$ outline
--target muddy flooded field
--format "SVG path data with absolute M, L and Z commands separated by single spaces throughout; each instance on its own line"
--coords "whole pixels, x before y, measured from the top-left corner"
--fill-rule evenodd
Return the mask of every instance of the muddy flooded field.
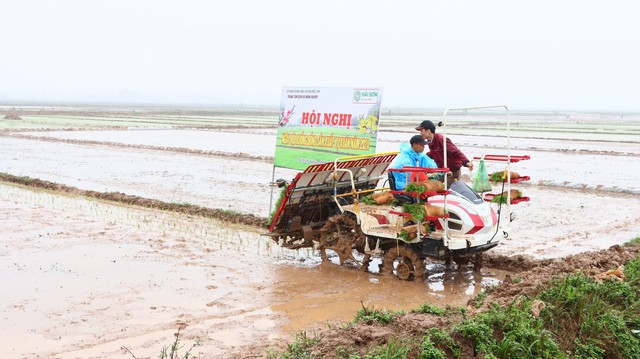
M 254 227 L 235 225 L 205 218 L 113 204 L 91 199 L 10 185 L 0 185 L 0 223 L 3 239 L 0 254 L 3 288 L 0 313 L 3 324 L 0 333 L 7 341 L 0 351 L 1 357 L 100 358 L 128 357 L 120 348 L 124 345 L 139 357 L 155 357 L 163 345 L 168 345 L 177 329 L 184 327 L 181 335 L 186 344 L 200 340 L 203 345 L 196 350 L 206 358 L 219 357 L 264 343 L 276 344 L 291 339 L 294 332 L 321 327 L 327 322 L 352 321 L 354 313 L 364 305 L 397 310 L 417 307 L 425 303 L 464 305 L 471 296 L 503 279 L 505 271 L 487 269 L 480 274 L 467 270 L 450 272 L 440 265 L 432 265 L 433 276 L 427 282 L 402 282 L 394 278 L 329 264 L 321 264 L 317 255 L 309 251 L 288 251 L 274 245 Z
M 178 327 L 184 344 L 202 343 L 192 353 L 204 358 L 240 357 L 244 354 L 259 355 L 268 347 L 280 348 L 299 331 L 313 331 L 341 321 L 349 321 L 363 305 L 396 310 L 410 310 L 424 304 L 463 306 L 481 290 L 500 283 L 515 269 L 509 266 L 509 258 L 525 254 L 533 259 L 550 259 L 604 249 L 640 236 L 640 168 L 640 146 L 635 127 L 623 124 L 620 131 L 591 138 L 588 130 L 608 121 L 588 117 L 562 138 L 522 129 L 512 143 L 518 153 L 532 156 L 517 169 L 532 179 L 519 187 L 532 200 L 512 207 L 517 216 L 506 240 L 490 252 L 494 257 L 479 274 L 468 268 L 449 268 L 440 263 L 427 264 L 428 276 L 424 281 L 404 282 L 388 276 L 322 263 L 317 253 L 310 250 L 291 251 L 280 248 L 263 235 L 266 228 L 150 208 L 124 205 L 79 195 L 82 191 L 115 192 L 178 204 L 189 204 L 264 217 L 269 215 L 273 177 L 293 178 L 295 171 L 272 168 L 276 129 L 268 125 L 240 128 L 225 124 L 196 129 L 170 127 L 121 130 L 79 131 L 5 130 L 0 133 L 0 173 L 40 179 L 79 189 L 76 194 L 7 183 L 0 183 L 0 224 L 3 237 L 0 248 L 0 266 L 3 294 L 0 298 L 1 337 L 9 344 L 0 347 L 0 357 L 95 358 L 132 357 L 123 346 L 139 357 L 156 357 L 164 345 L 169 346 Z M 504 151 L 504 137 L 484 133 L 485 129 L 453 131 L 452 139 L 469 157 Z M 414 132 L 411 128 L 413 116 L 380 127 L 378 152 L 393 151 Z M 546 122 L 556 125 L 558 118 L 549 115 Z M 535 123 L 546 120 L 536 114 Z

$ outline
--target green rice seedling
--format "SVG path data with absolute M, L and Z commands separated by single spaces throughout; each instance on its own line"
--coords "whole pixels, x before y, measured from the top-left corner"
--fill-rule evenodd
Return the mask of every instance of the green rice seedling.
M 426 216 L 426 210 L 423 204 L 418 203 L 414 204 L 410 204 L 404 203 L 402 204 L 403 210 L 403 212 L 408 213 L 412 215 L 412 219 L 417 222 L 423 221 L 425 216 Z
M 365 195 L 367 196 L 362 196 L 360 199 L 361 202 L 368 205 L 377 205 L 377 202 L 370 196 L 372 195 Z
M 499 171 L 491 174 L 491 181 L 497 182 L 501 182 L 505 180 L 504 173 L 504 171 Z
M 422 185 L 418 185 L 417 183 L 413 182 L 414 183 L 409 183 L 406 187 L 404 191 L 409 192 L 417 193 L 419 195 L 424 194 L 422 193 L 426 192 L 426 187 Z
M 279 198 L 276 202 L 274 209 L 270 214 L 269 218 L 268 219 L 268 225 L 272 225 L 271 224 L 275 215 L 283 200 L 285 195 L 286 195 L 287 186 L 283 186 L 280 192 Z
M 493 203 L 502 204 L 506 204 L 507 200 L 507 196 L 502 195 L 498 195 L 498 196 L 493 197 L 491 201 Z
M 267 254 L 270 258 L 271 253 L 271 249 L 272 245 L 270 240 L 269 240 L 265 242 Z
M 398 235 L 398 237 L 408 242 L 412 241 L 411 240 L 409 232 L 405 230 L 402 230 Z

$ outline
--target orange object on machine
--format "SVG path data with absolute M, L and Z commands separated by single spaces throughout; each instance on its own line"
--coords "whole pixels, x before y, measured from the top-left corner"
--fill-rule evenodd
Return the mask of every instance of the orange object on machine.
M 410 172 L 410 181 L 408 182 L 421 182 L 429 180 L 428 176 L 423 172 Z

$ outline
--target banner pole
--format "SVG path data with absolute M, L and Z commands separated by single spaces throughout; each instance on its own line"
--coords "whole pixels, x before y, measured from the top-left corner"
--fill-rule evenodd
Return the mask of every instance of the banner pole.
M 269 206 L 269 210 L 267 214 L 268 218 L 270 216 L 272 212 L 273 198 L 274 187 L 273 184 L 275 180 L 275 169 L 276 167 L 274 163 L 272 171 L 271 189 L 270 200 Z

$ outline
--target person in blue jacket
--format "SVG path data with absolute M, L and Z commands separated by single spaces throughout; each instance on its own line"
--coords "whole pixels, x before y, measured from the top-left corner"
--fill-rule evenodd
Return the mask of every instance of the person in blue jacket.
M 412 167 L 438 168 L 435 161 L 425 154 L 423 152 L 427 143 L 422 137 L 421 135 L 416 135 L 410 138 L 409 143 L 402 143 L 400 147 L 400 152 L 389 168 L 393 168 L 395 169 L 409 166 Z M 411 174 L 410 172 L 393 172 L 396 188 L 398 190 L 403 190 L 407 184 Z

